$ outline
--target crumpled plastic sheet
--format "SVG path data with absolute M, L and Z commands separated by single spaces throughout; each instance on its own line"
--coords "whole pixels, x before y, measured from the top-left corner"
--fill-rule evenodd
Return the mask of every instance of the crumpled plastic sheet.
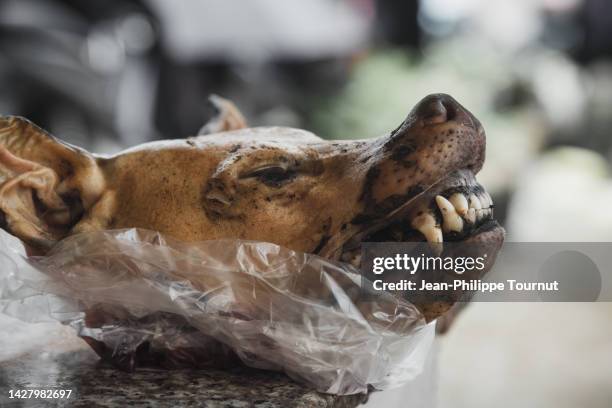
M 291 377 L 322 392 L 337 394 L 351 394 L 402 386 L 421 372 L 434 337 L 434 329 L 414 306 L 385 293 L 367 293 L 362 287 L 359 272 L 349 265 L 330 261 L 314 255 L 296 252 L 269 243 L 233 240 L 219 240 L 188 244 L 169 239 L 156 232 L 130 229 L 87 233 L 66 238 L 44 257 L 26 257 L 20 241 L 0 229 L 0 311 L 27 321 L 57 320 L 72 325 L 100 356 L 125 369 L 132 370 L 140 366 L 216 368 L 242 364 L 257 368 L 283 371 Z

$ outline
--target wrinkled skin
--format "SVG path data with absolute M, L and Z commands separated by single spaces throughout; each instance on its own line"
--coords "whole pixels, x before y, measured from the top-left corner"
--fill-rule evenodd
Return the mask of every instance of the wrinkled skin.
M 217 97 L 215 101 L 220 115 L 203 128 L 202 135 L 182 140 L 155 142 L 138 146 L 112 157 L 99 157 L 59 141 L 24 119 L 11 117 L 0 118 L 0 220 L 2 227 L 19 238 L 35 252 L 43 253 L 64 237 L 84 231 L 138 227 L 155 230 L 184 241 L 236 238 L 271 242 L 299 251 L 314 253 L 333 259 L 339 259 L 347 242 L 382 220 L 430 186 L 457 170 L 469 170 L 475 174 L 482 167 L 485 155 L 485 135 L 480 123 L 449 95 L 429 95 L 419 103 L 397 129 L 378 139 L 329 142 L 305 131 L 279 127 L 247 128 L 244 119 L 231 103 Z M 498 249 L 503 239 L 503 231 L 498 225 L 465 239 L 493 242 Z M 447 306 L 424 311 L 429 320 L 447 310 Z

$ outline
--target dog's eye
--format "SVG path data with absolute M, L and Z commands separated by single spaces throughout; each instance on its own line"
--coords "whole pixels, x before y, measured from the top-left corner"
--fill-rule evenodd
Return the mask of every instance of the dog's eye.
M 297 173 L 295 170 L 289 169 L 279 166 L 267 166 L 250 172 L 242 177 L 247 178 L 255 178 L 265 184 L 271 187 L 279 187 L 286 183 L 292 181 L 296 177 Z

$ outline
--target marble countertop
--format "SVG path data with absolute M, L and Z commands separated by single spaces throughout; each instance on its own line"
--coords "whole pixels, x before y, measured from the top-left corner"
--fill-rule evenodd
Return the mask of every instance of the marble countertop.
M 182 370 L 172 371 L 140 369 L 134 373 L 123 372 L 100 362 L 89 349 L 53 354 L 45 352 L 36 354 L 31 353 L 13 360 L 0 362 L 0 407 L 35 407 L 43 406 L 76 407 L 211 407 L 259 407 L 263 408 L 310 407 L 333 408 L 356 407 L 368 398 L 364 395 L 346 396 L 342 397 L 323 394 L 305 388 L 282 374 L 246 368 L 239 368 L 226 371 L 204 371 Z M 72 389 L 72 397 L 68 400 L 20 400 L 8 399 L 8 389 L 28 389 L 30 388 Z

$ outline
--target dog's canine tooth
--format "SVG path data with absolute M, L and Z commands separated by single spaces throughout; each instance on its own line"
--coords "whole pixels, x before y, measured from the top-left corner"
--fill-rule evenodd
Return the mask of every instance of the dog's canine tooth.
M 411 226 L 423 234 L 432 249 L 438 254 L 442 253 L 443 237 L 442 230 L 436 222 L 434 215 L 429 212 L 423 212 L 411 220 Z
M 469 208 L 467 199 L 466 198 L 463 194 L 459 193 L 454 193 L 449 199 L 450 203 L 455 207 L 457 213 L 462 216 L 465 216 Z
M 443 231 L 447 233 L 451 231 L 461 232 L 463 228 L 463 222 L 462 218 L 458 215 L 453 204 L 444 197 L 439 195 L 435 198 L 438 206 L 442 214 L 443 218 L 443 223 L 442 227 Z

